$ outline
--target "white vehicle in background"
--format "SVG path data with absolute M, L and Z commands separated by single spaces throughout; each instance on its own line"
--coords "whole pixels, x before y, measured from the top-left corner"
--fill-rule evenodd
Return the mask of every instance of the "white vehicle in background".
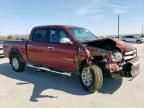
M 144 38 L 139 37 L 141 36 L 137 36 L 127 35 L 129 36 L 125 36 L 121 37 L 121 40 L 128 42 L 135 42 L 139 44 L 143 42 L 144 42 Z
M 144 42 L 144 35 L 141 35 L 140 37 Z
M 3 51 L 3 41 L 0 41 L 0 57 L 3 56 L 4 56 Z

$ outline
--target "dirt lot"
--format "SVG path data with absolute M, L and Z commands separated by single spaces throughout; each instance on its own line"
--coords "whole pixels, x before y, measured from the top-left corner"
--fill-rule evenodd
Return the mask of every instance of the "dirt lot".
M 128 81 L 130 80 L 126 78 L 124 78 L 121 80 L 104 79 L 104 84 L 100 92 L 98 94 L 97 92 L 93 94 L 88 94 L 88 92 L 84 91 L 79 81 L 78 77 L 74 76 L 75 77 L 70 77 L 62 75 L 60 75 L 48 72 L 36 72 L 35 73 L 33 69 L 28 68 L 22 73 L 16 73 L 12 70 L 10 65 L 8 63 L 8 59 L 4 58 L 0 58 L 0 108 L 144 108 L 144 53 L 144 44 L 140 44 L 142 45 L 135 45 L 138 49 L 138 53 L 141 58 L 141 71 L 139 75 L 132 81 Z

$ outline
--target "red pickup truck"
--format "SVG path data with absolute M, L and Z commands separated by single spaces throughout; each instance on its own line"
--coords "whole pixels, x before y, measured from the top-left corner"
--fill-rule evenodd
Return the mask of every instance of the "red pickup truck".
M 94 92 L 99 90 L 102 86 L 104 77 L 118 78 L 125 77 L 135 77 L 139 72 L 139 58 L 137 55 L 137 49 L 131 45 L 125 42 L 108 38 L 103 39 L 99 39 L 93 34 L 84 28 L 74 26 L 56 25 L 51 25 L 47 26 L 39 26 L 33 28 L 29 37 L 29 40 L 25 41 L 4 41 L 4 55 L 9 58 L 11 64 L 13 69 L 17 72 L 22 72 L 26 65 L 44 70 L 52 70 L 56 72 L 78 73 L 80 77 L 81 82 L 84 88 L 90 92 Z

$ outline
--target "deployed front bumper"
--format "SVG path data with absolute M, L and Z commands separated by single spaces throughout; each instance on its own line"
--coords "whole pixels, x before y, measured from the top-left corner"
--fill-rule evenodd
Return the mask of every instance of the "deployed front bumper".
M 124 65 L 128 66 L 129 65 L 131 67 L 126 67 L 130 69 L 130 74 L 133 78 L 139 74 L 140 70 L 140 62 L 139 57 L 137 57 L 133 59 L 127 62 L 128 63 Z M 126 71 L 128 70 L 123 70 Z
M 128 77 L 132 77 L 133 78 L 137 76 L 139 74 L 140 70 L 140 64 L 139 57 L 138 56 L 134 58 L 125 62 L 125 63 L 119 65 L 116 63 L 109 64 L 109 69 L 111 74 L 118 74 L 122 76 Z

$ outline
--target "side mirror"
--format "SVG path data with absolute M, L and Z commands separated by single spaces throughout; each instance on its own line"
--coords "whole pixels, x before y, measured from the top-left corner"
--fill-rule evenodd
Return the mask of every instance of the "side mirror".
M 69 38 L 61 38 L 60 41 L 60 43 L 65 43 L 72 44 L 72 43 Z

